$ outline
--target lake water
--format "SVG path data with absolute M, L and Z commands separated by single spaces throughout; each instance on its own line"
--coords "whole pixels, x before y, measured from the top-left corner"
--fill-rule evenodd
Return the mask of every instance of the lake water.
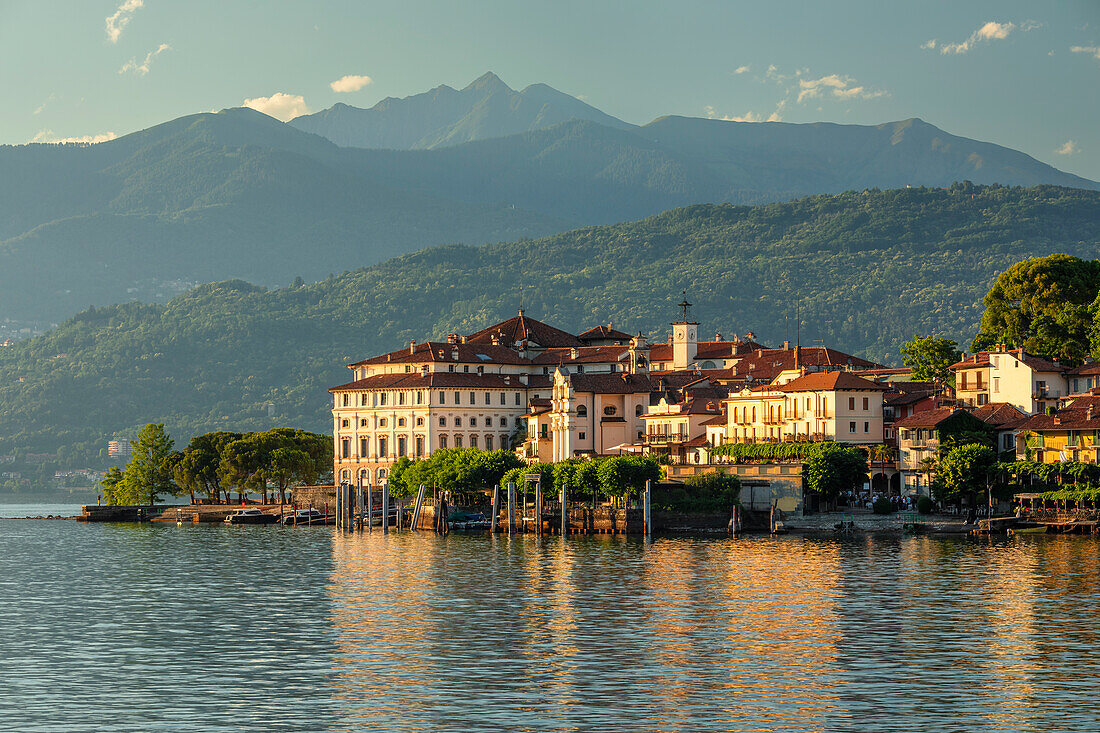
M 400 533 L 349 535 L 322 528 L 83 524 L 67 521 L 0 519 L 0 730 L 48 730 L 709 731 L 1095 731 L 1100 729 L 1100 545 L 1091 538 L 1035 537 L 983 540 L 908 538 L 827 541 L 798 538 L 659 538 L 649 545 L 632 538 L 546 539 Z

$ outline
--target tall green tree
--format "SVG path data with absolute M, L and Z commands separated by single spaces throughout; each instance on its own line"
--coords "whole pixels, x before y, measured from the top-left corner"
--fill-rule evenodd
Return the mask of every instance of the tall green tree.
M 904 356 L 904 365 L 910 367 L 915 381 L 936 381 L 954 386 L 954 373 L 949 367 L 963 358 L 956 341 L 929 335 L 927 336 L 917 336 L 902 346 L 901 351 Z
M 176 495 L 179 490 L 173 479 L 170 459 L 174 442 L 165 431 L 163 423 L 148 423 L 139 433 L 136 440 L 132 445 L 132 457 L 125 471 L 123 482 L 129 494 L 138 502 L 153 505 L 162 495 Z
M 1021 347 L 1030 353 L 1047 358 L 1059 358 L 1072 362 L 1089 353 L 1089 308 L 1097 299 L 1100 292 L 1100 260 L 1087 261 L 1065 254 L 1054 254 L 1018 262 L 1002 272 L 983 299 L 985 309 L 981 321 L 981 330 L 971 346 L 975 351 L 991 348 L 994 344 L 1003 343 L 1011 347 Z
M 938 500 L 958 501 L 962 496 L 984 493 L 998 465 L 997 455 L 993 448 L 978 444 L 966 444 L 949 449 L 940 460 L 937 486 Z
M 868 461 L 865 453 L 857 448 L 842 445 L 835 443 L 822 443 L 819 448 L 810 453 L 803 465 L 803 478 L 808 489 L 820 494 L 828 500 L 833 501 L 843 492 L 853 489 L 865 481 L 868 471 Z

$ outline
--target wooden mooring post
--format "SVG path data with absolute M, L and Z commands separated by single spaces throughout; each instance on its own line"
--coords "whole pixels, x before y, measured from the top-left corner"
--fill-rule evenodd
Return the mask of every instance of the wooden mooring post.
M 373 532 L 373 492 L 370 482 L 367 485 L 367 497 L 366 501 L 367 505 L 367 516 L 366 521 L 368 529 L 368 532 Z
M 343 489 L 343 482 L 336 486 L 336 525 L 338 530 L 341 525 L 341 514 L 340 510 L 341 504 L 341 500 Z
M 492 500 L 492 508 L 491 525 L 490 530 L 492 534 L 496 534 L 498 529 L 499 501 L 499 483 L 494 488 Z
M 568 533 L 568 489 L 568 485 L 563 483 L 560 494 L 561 508 L 561 536 L 564 538 Z
M 516 487 L 514 482 L 509 482 L 507 486 L 508 516 L 508 531 L 510 535 L 515 533 L 515 509 L 516 500 L 515 491 Z
M 645 539 L 652 540 L 652 524 L 651 501 L 652 484 L 651 480 L 646 480 L 643 498 L 643 516 Z
M 384 480 L 382 483 L 382 528 L 383 534 L 388 534 L 389 522 L 389 493 L 388 480 Z
M 411 522 L 411 528 L 414 530 L 418 530 L 422 507 L 425 499 L 426 487 L 424 484 L 420 484 L 418 490 L 417 496 L 414 507 Z
M 361 532 L 363 528 L 363 478 L 361 474 L 359 475 L 355 493 L 355 516 L 353 524 L 353 528 Z
M 535 533 L 537 537 L 541 537 L 542 533 L 543 497 L 541 482 L 541 473 L 539 479 L 535 484 Z

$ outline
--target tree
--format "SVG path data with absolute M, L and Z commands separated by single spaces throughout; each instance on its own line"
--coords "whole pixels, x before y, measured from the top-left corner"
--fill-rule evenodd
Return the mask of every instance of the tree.
M 107 471 L 103 478 L 100 480 L 99 484 L 102 489 L 105 502 L 110 505 L 115 505 L 129 503 L 129 497 L 124 482 L 124 473 L 116 466 L 112 466 Z
M 809 490 L 820 494 L 828 500 L 833 502 L 842 492 L 850 490 L 865 480 L 868 470 L 867 454 L 857 448 L 842 446 L 836 443 L 823 443 L 809 455 L 803 465 L 803 478 Z
M 954 386 L 954 374 L 949 366 L 961 360 L 962 356 L 956 341 L 929 335 L 927 336 L 916 336 L 902 347 L 901 351 L 904 355 L 904 365 L 910 367 L 915 381 L 936 381 Z
M 175 495 L 180 490 L 173 480 L 171 467 L 169 461 L 174 443 L 164 430 L 164 424 L 148 423 L 139 433 L 137 439 L 132 445 L 132 457 L 125 471 L 123 482 L 128 495 L 141 502 L 153 505 L 161 495 Z
M 984 492 L 998 465 L 996 452 L 988 446 L 976 444 L 969 444 L 951 448 L 939 461 L 938 499 L 958 501 L 963 495 L 973 495 Z
M 643 488 L 647 480 L 659 481 L 663 471 L 653 456 L 617 456 L 604 459 L 599 464 L 597 474 L 601 491 L 605 496 L 627 500 Z
M 1018 262 L 1002 272 L 983 299 L 986 307 L 981 320 L 981 330 L 975 339 L 972 348 L 977 351 L 1001 342 L 1012 347 L 1022 347 L 1030 353 L 1047 358 L 1060 358 L 1071 363 L 1090 351 L 1089 332 L 1093 325 L 1088 309 L 1097 299 L 1100 292 L 1100 261 L 1087 261 L 1064 254 L 1054 254 Z

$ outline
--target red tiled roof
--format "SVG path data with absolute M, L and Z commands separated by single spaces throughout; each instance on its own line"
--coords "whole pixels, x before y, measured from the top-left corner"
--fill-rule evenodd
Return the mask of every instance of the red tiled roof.
M 753 341 L 705 341 L 697 342 L 693 361 L 721 359 L 731 359 L 745 356 L 757 350 L 766 349 L 763 345 Z M 673 360 L 673 347 L 671 343 L 655 343 L 650 346 L 650 360 L 657 362 L 667 362 Z
M 934 428 L 957 412 L 949 408 L 939 408 L 937 409 L 921 411 L 897 421 L 892 425 L 896 428 Z
M 853 373 L 845 371 L 829 371 L 827 372 L 813 372 L 797 378 L 786 384 L 778 387 L 779 391 L 790 392 L 832 390 L 887 391 L 887 386 L 857 376 Z
M 618 363 L 628 358 L 629 349 L 621 345 L 606 346 L 558 347 L 550 348 L 532 358 L 532 363 L 540 365 L 551 365 L 577 363 Z
M 525 341 L 547 348 L 554 347 L 584 346 L 583 342 L 574 335 L 524 315 L 522 310 L 519 315 L 481 330 L 467 337 L 467 343 L 484 343 L 491 344 L 494 336 L 498 337 L 501 344 L 509 346 Z
M 1028 415 L 1009 403 L 1002 403 L 989 403 L 973 410 L 971 414 L 992 426 L 997 427 L 1014 422 L 1026 417 Z
M 724 425 L 728 422 L 727 415 L 723 413 L 711 418 L 707 420 L 702 423 L 703 426 L 720 425 Z
M 513 375 L 437 372 L 425 374 L 413 372 L 405 373 L 375 375 L 330 388 L 328 391 L 387 390 L 439 388 L 502 389 L 523 390 L 538 388 L 546 389 L 550 387 L 549 377 L 542 375 L 535 375 L 527 378 L 527 384 L 522 383 L 517 375 Z
M 1081 365 L 1071 370 L 1066 374 L 1069 376 L 1100 375 L 1100 361 L 1091 361 Z
M 1017 359 L 1035 371 L 1044 372 L 1062 372 L 1066 371 L 1065 365 L 1058 362 L 1051 361 L 1024 353 L 1021 357 L 1019 349 L 1009 351 L 982 351 L 948 367 L 954 370 L 964 369 L 983 368 L 990 365 L 990 356 L 995 355 L 1007 355 Z
M 1079 431 L 1100 430 L 1100 409 L 1080 409 L 1068 408 L 1057 411 L 1054 415 L 1041 414 L 1035 415 L 1013 424 L 1014 428 L 1029 430 L 1038 432 L 1047 431 L 1077 430 Z
M 573 374 L 568 376 L 574 390 L 578 392 L 590 392 L 600 394 L 631 394 L 652 391 L 653 385 L 649 377 L 645 375 L 637 375 L 626 373 L 611 373 L 607 374 Z
M 609 339 L 618 340 L 628 344 L 633 337 L 629 334 L 613 329 L 609 326 L 600 325 L 589 329 L 577 335 L 578 339 L 585 342 L 593 340 L 604 340 Z
M 440 362 L 480 364 L 529 364 L 530 360 L 521 356 L 510 347 L 487 344 L 453 344 L 445 342 L 425 342 L 414 346 L 411 350 L 407 347 L 347 365 L 351 367 L 391 363 L 436 363 Z

